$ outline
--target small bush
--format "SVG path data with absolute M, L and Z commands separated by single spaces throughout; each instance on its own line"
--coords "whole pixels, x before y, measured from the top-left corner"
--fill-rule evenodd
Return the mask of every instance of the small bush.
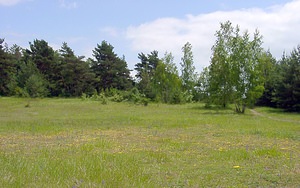
M 29 95 L 27 91 L 19 87 L 16 87 L 14 90 L 14 95 L 18 97 L 25 97 L 25 98 L 29 97 Z
M 33 75 L 29 77 L 25 84 L 25 89 L 30 96 L 31 97 L 33 98 L 38 97 L 44 97 L 48 95 L 48 92 L 46 82 L 42 77 L 43 76 L 37 75 Z
M 84 93 L 82 93 L 81 98 L 80 96 L 81 100 L 83 100 L 84 101 L 88 99 L 88 96 Z
M 142 98 L 141 102 L 144 106 L 148 106 L 149 101 L 150 100 L 146 98 Z
M 102 102 L 100 103 L 104 105 L 108 104 L 108 100 L 104 93 L 100 93 L 98 97 L 98 100 Z
M 81 98 L 84 101 L 88 100 L 97 101 L 101 102 L 101 104 L 106 104 L 104 105 L 108 104 L 108 100 L 104 93 L 105 92 L 102 92 L 98 95 L 97 91 L 95 89 L 94 92 L 92 96 L 90 97 L 89 97 L 84 93 L 82 93 Z
M 174 92 L 171 103 L 174 104 L 179 104 L 184 103 L 184 98 L 182 94 L 182 92 L 178 91 L 176 92 Z
M 135 104 L 144 104 L 142 105 L 147 106 L 149 102 L 149 99 L 147 98 L 142 94 L 141 94 L 137 88 L 133 88 L 133 90 L 132 88 L 128 95 L 126 95 L 126 99 L 129 101 L 134 103 Z
M 114 96 L 110 98 L 112 100 L 110 101 L 116 102 L 120 102 L 124 101 L 124 99 L 122 95 L 118 94 L 114 94 Z

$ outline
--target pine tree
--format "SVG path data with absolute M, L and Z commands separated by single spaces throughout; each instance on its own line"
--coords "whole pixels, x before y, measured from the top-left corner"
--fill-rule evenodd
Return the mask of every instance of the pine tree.
M 132 82 L 130 78 L 130 72 L 128 68 L 127 67 L 127 63 L 124 58 L 119 58 L 113 51 L 114 47 L 110 44 L 105 41 L 102 41 L 101 45 L 97 44 L 97 46 L 93 51 L 93 56 L 94 56 L 96 60 L 92 62 L 92 66 L 91 67 L 96 76 L 99 81 L 96 85 L 96 89 L 99 91 L 103 89 L 108 89 L 113 88 L 121 90 L 125 90 L 131 88 Z

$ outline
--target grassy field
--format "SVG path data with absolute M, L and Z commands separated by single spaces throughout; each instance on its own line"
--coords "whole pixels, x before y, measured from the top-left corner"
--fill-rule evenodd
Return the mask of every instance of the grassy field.
M 175 105 L 151 104 L 147 106 L 135 105 L 127 103 L 109 103 L 105 105 L 95 101 L 82 101 L 78 99 L 37 99 L 33 100 L 14 98 L 0 98 L 0 187 L 131 187 L 298 187 L 300 183 L 300 115 L 284 113 L 278 110 L 266 108 L 258 108 L 253 111 L 247 111 L 245 115 L 238 115 L 231 110 L 205 109 L 202 104 Z

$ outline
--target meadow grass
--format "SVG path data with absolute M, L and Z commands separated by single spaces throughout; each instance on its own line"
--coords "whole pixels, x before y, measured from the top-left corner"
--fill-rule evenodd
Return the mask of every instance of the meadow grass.
M 16 98 L 0 98 L 0 187 L 296 187 L 300 185 L 300 115 L 281 112 L 270 108 L 257 108 L 258 115 L 248 111 L 243 115 L 236 114 L 230 109 L 223 110 L 217 109 L 205 109 L 203 104 L 169 105 L 162 104 L 136 105 L 128 103 L 110 103 L 104 105 L 96 101 L 82 101 L 78 99 L 36 99 L 32 100 Z

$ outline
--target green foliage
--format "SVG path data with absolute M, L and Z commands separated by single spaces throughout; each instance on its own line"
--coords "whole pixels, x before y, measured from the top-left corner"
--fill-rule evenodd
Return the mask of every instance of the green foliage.
M 197 76 L 195 69 L 193 57 L 192 46 L 188 41 L 182 48 L 183 56 L 181 59 L 181 64 L 180 62 L 181 68 L 181 76 L 182 84 L 184 92 L 189 91 L 187 92 L 193 93 L 194 87 L 196 82 Z
M 86 93 L 82 93 L 80 98 L 84 101 L 88 100 L 88 97 Z
M 29 96 L 33 98 L 38 97 L 44 97 L 48 95 L 48 93 L 46 81 L 45 82 L 41 75 L 31 75 L 27 80 L 25 84 L 25 89 Z
M 178 90 L 174 92 L 172 96 L 171 104 L 181 104 L 185 102 L 183 94 L 184 93 L 180 90 Z
M 53 70 L 55 62 L 54 61 L 54 51 L 48 44 L 45 40 L 37 40 L 37 39 L 33 41 L 33 43 L 30 42 L 30 50 L 26 50 L 26 55 L 28 55 L 32 61 L 36 64 L 36 66 L 41 73 L 42 74 L 46 75 L 50 78 L 54 73 Z
M 84 93 L 82 93 L 81 98 L 84 101 L 99 101 L 103 103 L 101 104 L 106 104 L 110 101 L 119 103 L 122 102 L 128 102 L 136 104 L 141 104 L 147 106 L 149 102 L 149 99 L 147 98 L 142 94 L 141 94 L 137 88 L 132 88 L 132 89 L 128 91 L 123 91 L 113 88 L 109 89 L 103 90 L 98 94 L 97 90 L 94 90 L 94 93 L 90 96 Z
M 48 89 L 51 96 L 58 96 L 60 91 L 58 87 L 58 78 L 60 77 L 60 73 L 61 67 L 59 66 L 59 62 L 57 53 L 52 49 L 45 40 L 41 40 L 35 39 L 32 44 L 30 41 L 30 49 L 25 50 L 23 60 L 26 65 L 29 61 L 30 62 L 34 63 L 38 71 L 47 82 L 48 84 Z
M 25 89 L 18 87 L 15 87 L 13 92 L 14 96 L 21 97 L 26 97 L 24 98 L 29 97 L 29 95 L 27 91 L 25 90 L 27 88 L 23 88 Z
M 185 92 L 180 91 L 182 90 L 176 90 L 173 94 L 172 92 L 172 97 L 170 103 L 173 104 L 179 104 L 192 103 L 194 98 L 194 95 L 187 91 Z
M 49 91 L 48 88 L 49 84 L 44 77 L 39 71 L 34 63 L 30 61 L 26 62 L 28 63 L 23 63 L 19 65 L 19 71 L 17 77 L 17 83 L 12 92 L 14 95 L 22 97 L 34 97 L 32 98 L 39 97 L 45 97 L 49 95 Z
M 124 100 L 123 96 L 119 94 L 115 94 L 110 100 L 114 102 L 120 102 L 124 101 Z
M 300 111 L 300 45 L 292 51 L 290 55 L 291 56 L 284 56 L 280 62 L 280 73 L 281 79 L 279 79 L 277 85 L 276 89 L 277 89 L 275 96 L 277 100 L 277 102 L 280 107 L 290 111 Z
M 104 105 L 108 104 L 109 99 L 107 97 L 104 92 L 101 92 L 99 95 L 98 93 L 96 89 L 95 89 L 93 94 L 89 97 L 87 94 L 83 93 L 82 93 L 80 98 L 81 98 L 82 101 L 97 101 L 102 102 L 100 103 Z
M 82 57 L 76 57 L 71 49 L 67 44 L 68 43 L 63 43 L 63 44 L 60 50 L 60 57 L 61 63 L 60 68 L 61 66 L 60 76 L 58 80 L 57 79 L 57 83 L 59 83 L 59 87 L 61 88 L 61 93 L 59 93 L 63 96 L 70 96 L 77 97 L 81 95 L 81 93 L 89 93 L 91 94 L 94 89 L 92 85 L 96 82 L 95 75 L 91 70 L 88 63 L 82 60 Z
M 144 97 L 135 86 L 134 88 L 133 88 L 129 91 L 127 96 L 125 97 L 127 100 L 136 104 L 140 103 Z
M 104 89 L 115 88 L 121 90 L 125 90 L 131 88 L 132 82 L 131 82 L 129 69 L 127 68 L 127 64 L 124 58 L 122 59 L 117 56 L 114 52 L 113 49 L 114 48 L 110 43 L 109 45 L 106 41 L 102 41 L 101 45 L 98 44 L 96 48 L 93 51 L 93 56 L 95 57 L 96 61 L 92 61 L 91 69 L 92 67 L 92 69 L 99 81 L 96 85 L 96 89 L 99 91 L 99 90 Z
M 14 89 L 16 80 L 15 81 L 15 76 L 17 71 L 16 60 L 13 55 L 6 51 L 5 49 L 6 47 L 5 46 L 4 39 L 1 39 L 0 37 L 0 96 L 3 95 L 8 95 L 12 93 L 11 90 Z
M 158 51 L 153 51 L 148 54 L 141 53 L 137 54 L 140 62 L 135 65 L 136 77 L 135 83 L 131 78 L 124 55 L 121 59 L 115 53 L 112 45 L 103 40 L 93 51 L 94 59 L 89 58 L 85 61 L 84 56 L 76 56 L 73 50 L 64 42 L 60 50 L 54 51 L 45 40 L 35 40 L 29 43 L 29 49 L 23 49 L 17 45 L 10 47 L 0 38 L 0 96 L 36 97 L 80 97 L 84 100 L 92 100 L 120 102 L 125 101 L 146 105 L 150 100 L 163 103 L 178 104 L 189 103 L 195 101 L 203 101 L 209 106 L 214 104 L 225 107 L 235 102 L 236 111 L 243 113 L 246 107 L 252 107 L 256 104 L 283 108 L 290 111 L 299 111 L 299 95 L 300 91 L 299 86 L 299 55 L 299 46 L 293 50 L 289 56 L 284 55 L 278 62 L 270 52 L 266 52 L 261 48 L 262 38 L 257 30 L 252 37 L 247 31 L 241 34 L 239 27 L 233 27 L 229 21 L 221 24 L 220 30 L 216 32 L 216 42 L 212 49 L 211 64 L 198 76 L 195 72 L 192 49 L 192 45 L 187 42 L 182 48 L 183 56 L 180 63 L 181 67 L 181 75 L 180 77 L 172 54 L 167 52 L 161 60 L 158 56 Z M 92 94 L 95 89 L 97 94 Z M 132 90 L 133 84 L 136 88 Z
M 199 101 L 207 103 L 209 103 L 209 70 L 206 66 L 200 74 L 197 81 L 195 86 L 194 97 L 195 101 Z
M 194 95 L 190 92 L 187 91 L 183 93 L 184 101 L 187 103 L 192 103 L 193 101 L 194 96 L 192 96 Z
M 279 65 L 276 60 L 269 51 L 265 53 L 264 52 L 260 58 L 260 61 L 262 66 L 263 74 L 264 82 L 265 80 L 264 87 L 264 91 L 261 97 L 257 100 L 256 104 L 259 105 L 265 106 L 276 107 L 277 105 L 275 98 L 276 86 L 278 82 L 280 79 L 280 74 Z
M 260 59 L 263 51 L 261 46 L 262 42 L 262 38 L 258 31 L 255 32 L 251 41 L 247 31 L 242 35 L 239 34 L 240 30 L 237 25 L 235 29 L 228 20 L 226 23 L 221 23 L 221 29 L 215 33 L 217 38 L 215 45 L 212 47 L 213 55 L 209 68 L 208 77 L 208 84 L 209 82 L 208 93 L 211 103 L 220 105 L 224 107 L 233 102 L 236 106 L 236 111 L 240 113 L 244 113 L 245 107 L 247 105 L 253 105 L 262 94 L 264 89 L 264 84 L 263 71 Z
M 133 88 L 129 91 L 130 92 L 125 93 L 124 98 L 126 100 L 129 102 L 133 102 L 135 104 L 141 104 L 145 106 L 147 106 L 149 102 L 150 102 L 148 98 L 147 99 L 143 93 L 142 95 L 136 87 L 135 87 Z
M 108 104 L 108 100 L 104 93 L 100 93 L 97 99 L 97 100 L 102 101 L 100 102 L 104 105 Z
M 152 89 L 152 83 L 151 83 L 155 74 L 156 69 L 159 64 L 160 60 L 158 57 L 158 52 L 156 51 L 154 51 L 147 55 L 146 55 L 143 53 L 138 54 L 138 58 L 139 58 L 141 62 L 136 64 L 135 67 L 135 69 L 137 73 L 135 76 L 137 80 L 137 86 L 140 91 L 144 94 L 146 95 L 146 97 L 152 99 L 150 100 L 154 100 L 156 97 L 156 93 L 154 89 L 153 87 Z
M 178 92 L 181 88 L 181 81 L 179 75 L 178 77 L 178 72 L 176 66 L 173 62 L 174 58 L 171 53 L 166 53 L 164 58 L 163 58 L 161 62 L 160 60 L 155 70 L 155 72 L 153 78 L 151 82 L 152 87 L 156 95 L 156 99 L 158 102 L 169 103 L 173 103 L 173 98 L 174 94 Z

